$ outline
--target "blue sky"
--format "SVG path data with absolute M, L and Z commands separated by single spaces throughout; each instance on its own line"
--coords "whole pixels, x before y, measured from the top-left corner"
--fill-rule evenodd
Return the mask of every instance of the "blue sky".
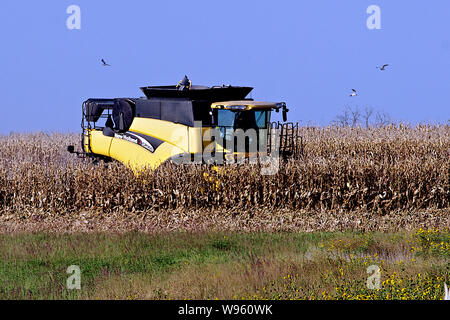
M 353 0 L 267 1 L 140 1 L 136 0 L 120 1 L 40 1 L 2 0 L 0 4 L 0 85 L 3 119 L 0 126 L 0 134 L 15 131 L 61 131 L 79 132 L 80 126 L 81 102 L 90 97 L 141 97 L 140 86 L 176 84 L 186 73 L 194 84 L 213 85 L 230 84 L 256 87 L 251 96 L 257 100 L 286 101 L 290 108 L 290 120 L 326 125 L 346 106 L 363 108 L 367 106 L 389 113 L 394 120 L 409 122 L 448 122 L 450 114 L 450 0 L 420 1 Z M 68 30 L 66 8 L 73 3 L 81 8 L 81 30 Z M 368 6 L 373 4 L 381 7 L 381 30 L 369 30 L 366 25 Z M 388 70 L 381 72 L 375 67 L 385 63 L 389 64 Z M 351 88 L 358 89 L 358 97 L 349 98 Z M 101 57 L 110 63 L 112 67 L 103 67 L 100 62 Z

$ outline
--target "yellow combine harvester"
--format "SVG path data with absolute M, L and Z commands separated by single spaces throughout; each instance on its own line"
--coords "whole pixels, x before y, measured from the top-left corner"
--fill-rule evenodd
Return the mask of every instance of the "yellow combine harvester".
M 233 86 L 195 86 L 185 77 L 177 86 L 149 86 L 141 88 L 146 97 L 136 98 L 88 99 L 82 105 L 82 151 L 77 153 L 72 145 L 67 148 L 69 152 L 107 161 L 115 159 L 136 171 L 148 167 L 155 169 L 166 161 L 173 160 L 204 162 L 206 151 L 214 155 L 214 159 L 227 159 L 239 157 L 248 157 L 255 153 L 270 153 L 273 146 L 270 137 L 275 129 L 280 130 L 279 140 L 281 156 L 294 155 L 296 137 L 294 137 L 293 123 L 276 123 L 270 121 L 272 111 L 282 111 L 285 122 L 288 110 L 284 102 L 277 103 L 256 101 L 246 98 L 253 88 Z M 240 150 L 235 144 L 238 128 L 244 135 L 245 142 Z M 251 148 L 258 145 L 259 149 Z M 251 130 L 254 134 L 247 134 Z

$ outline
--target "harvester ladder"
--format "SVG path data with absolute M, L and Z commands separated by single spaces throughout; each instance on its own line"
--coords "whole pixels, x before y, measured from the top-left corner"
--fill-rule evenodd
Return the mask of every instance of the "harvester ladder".
M 268 152 L 270 153 L 274 151 L 274 147 L 272 139 L 275 134 L 274 130 L 278 130 L 279 134 L 279 152 L 282 157 L 285 158 L 291 157 L 296 158 L 303 156 L 303 140 L 299 133 L 299 125 L 298 121 L 295 125 L 291 122 L 286 123 L 276 122 L 272 122 L 269 129 L 268 138 Z

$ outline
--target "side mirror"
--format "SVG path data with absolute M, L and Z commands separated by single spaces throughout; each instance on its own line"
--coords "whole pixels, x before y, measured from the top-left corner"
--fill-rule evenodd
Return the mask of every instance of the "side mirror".
M 70 153 L 75 153 L 74 148 L 74 146 L 73 145 L 69 145 L 67 148 L 67 151 Z

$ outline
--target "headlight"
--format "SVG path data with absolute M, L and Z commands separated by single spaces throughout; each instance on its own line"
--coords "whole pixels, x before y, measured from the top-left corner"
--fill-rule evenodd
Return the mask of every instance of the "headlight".
M 233 110 L 244 110 L 248 107 L 244 105 L 230 105 L 232 106 L 228 106 L 227 108 Z

